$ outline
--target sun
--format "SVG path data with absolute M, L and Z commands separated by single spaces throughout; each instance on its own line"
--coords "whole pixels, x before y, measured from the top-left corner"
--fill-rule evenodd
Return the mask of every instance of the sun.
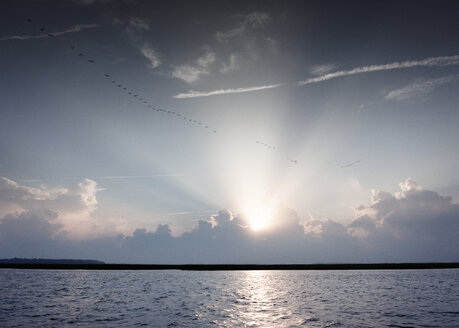
M 256 208 L 256 209 L 249 210 L 247 214 L 248 222 L 249 225 L 253 231 L 257 231 L 265 229 L 271 224 L 271 213 L 270 209 L 266 208 Z

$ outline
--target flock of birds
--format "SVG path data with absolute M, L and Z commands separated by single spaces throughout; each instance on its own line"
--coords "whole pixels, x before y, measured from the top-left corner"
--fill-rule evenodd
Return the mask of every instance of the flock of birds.
M 103 76 L 109 81 L 117 88 L 118 88 L 134 99 L 140 102 L 145 108 L 161 113 L 174 116 L 177 118 L 196 125 L 197 127 L 201 127 L 213 133 L 217 133 L 217 130 L 213 129 L 209 125 L 190 117 L 176 112 L 172 110 L 168 110 L 155 106 L 135 91 L 130 89 L 123 83 L 113 78 L 112 74 L 107 73 Z M 96 63 L 96 60 L 89 57 L 86 53 L 81 51 L 74 45 L 70 45 L 69 49 L 75 52 L 76 56 L 82 58 L 82 57 L 89 58 L 85 60 L 90 64 Z M 270 150 L 279 152 L 278 148 L 276 147 L 261 141 L 256 141 L 255 143 Z M 336 164 L 337 167 L 346 168 L 353 166 L 361 162 L 362 159 L 348 164 Z M 298 165 L 298 160 L 285 155 L 284 156 L 285 159 L 293 164 Z M 46 31 L 46 27 L 41 27 L 40 32 L 42 33 Z M 52 33 L 48 33 L 47 36 L 51 38 L 56 36 Z M 28 18 L 27 22 L 33 24 L 32 18 Z

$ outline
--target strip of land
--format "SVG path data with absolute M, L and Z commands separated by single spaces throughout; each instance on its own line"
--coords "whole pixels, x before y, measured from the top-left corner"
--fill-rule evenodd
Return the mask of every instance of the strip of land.
M 180 270 L 203 271 L 220 271 L 255 270 L 394 270 L 427 269 L 450 269 L 459 268 L 459 261 L 452 263 L 368 263 L 346 264 L 181 264 L 177 265 L 161 264 L 87 264 L 41 263 L 0 263 L 0 268 L 15 269 L 38 269 L 79 270 Z

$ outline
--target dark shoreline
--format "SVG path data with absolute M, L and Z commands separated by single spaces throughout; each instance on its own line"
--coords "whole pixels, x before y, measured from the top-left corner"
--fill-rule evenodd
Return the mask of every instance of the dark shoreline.
M 47 269 L 70 270 L 180 270 L 203 271 L 227 271 L 250 270 L 388 270 L 433 269 L 448 269 L 459 268 L 459 262 L 451 263 L 368 263 L 346 264 L 185 264 L 175 265 L 153 264 L 74 264 L 16 263 L 0 263 L 0 269 Z

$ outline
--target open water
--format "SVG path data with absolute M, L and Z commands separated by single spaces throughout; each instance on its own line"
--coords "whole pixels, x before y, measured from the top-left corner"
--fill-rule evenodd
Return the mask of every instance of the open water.
M 162 327 L 459 327 L 459 269 L 440 270 L 294 271 L 232 271 L 210 272 L 182 271 L 142 271 L 18 270 L 0 269 L 0 327 L 134 327 L 139 326 Z

